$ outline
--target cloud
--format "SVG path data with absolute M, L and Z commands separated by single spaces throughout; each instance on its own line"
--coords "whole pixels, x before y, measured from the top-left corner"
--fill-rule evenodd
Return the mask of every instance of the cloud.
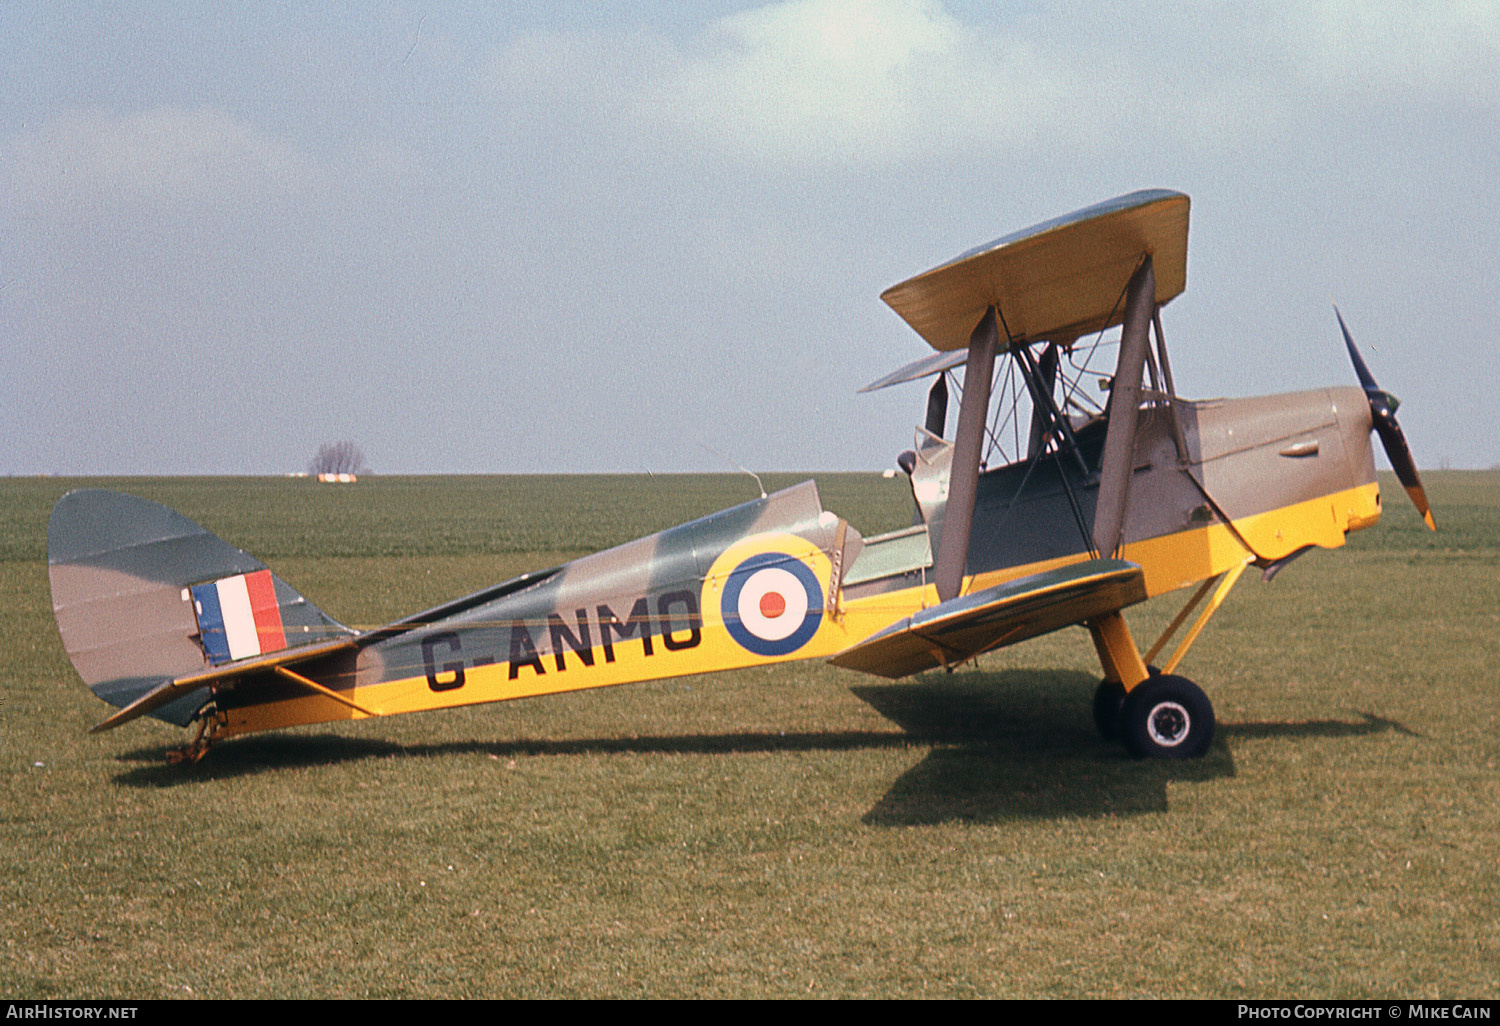
M 1112 7 L 1106 20 L 1094 5 L 1065 4 L 1040 16 L 996 16 L 974 24 L 960 21 L 937 0 L 788 0 L 719 18 L 682 42 L 640 33 L 589 36 L 570 32 L 536 33 L 513 39 L 502 60 L 504 92 L 541 103 L 559 104 L 600 129 L 652 134 L 672 148 L 702 149 L 769 166 L 874 168 L 979 155 L 993 164 L 1045 152 L 1060 160 L 1167 135 L 1216 147 L 1284 137 L 1289 121 L 1326 117 L 1329 104 L 1352 99 L 1421 104 L 1459 99 L 1488 105 L 1500 98 L 1500 8 L 1485 0 L 1430 6 L 1407 0 L 1271 0 L 1206 17 L 1199 3 L 1136 3 Z
M 766 159 L 861 164 L 896 162 L 934 148 L 950 150 L 1028 123 L 1048 80 L 1027 47 L 999 39 L 988 41 L 947 14 L 937 3 L 902 0 L 798 0 L 732 15 L 714 24 L 667 78 L 643 97 L 642 109 L 652 119 L 695 135 L 705 143 Z
M 107 204 L 143 202 L 185 207 L 232 197 L 294 192 L 309 173 L 307 164 L 292 147 L 218 110 L 166 108 L 119 116 L 96 110 L 72 111 L 0 145 L 8 190 L 17 208 L 76 214 Z
M 880 166 L 935 152 L 942 156 L 996 138 L 1021 145 L 1034 139 L 1067 88 L 1027 43 L 963 25 L 930 0 L 794 0 L 745 11 L 717 20 L 683 44 L 638 33 L 607 37 L 555 32 L 526 34 L 514 40 L 497 63 L 499 87 L 512 96 L 555 103 L 566 98 L 605 119 L 626 118 L 634 131 L 667 136 L 677 145 L 715 150 L 763 164 Z

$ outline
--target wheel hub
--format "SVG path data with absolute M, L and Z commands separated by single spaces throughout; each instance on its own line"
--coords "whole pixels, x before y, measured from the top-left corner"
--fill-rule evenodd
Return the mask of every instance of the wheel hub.
M 1154 743 L 1166 748 L 1175 747 L 1187 739 L 1191 728 L 1191 718 L 1185 706 L 1174 701 L 1164 701 L 1153 707 L 1147 719 L 1147 732 Z

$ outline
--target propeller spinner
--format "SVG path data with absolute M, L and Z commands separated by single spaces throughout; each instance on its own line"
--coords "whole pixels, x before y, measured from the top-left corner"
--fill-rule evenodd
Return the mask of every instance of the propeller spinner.
M 1335 311 L 1354 368 L 1369 402 L 1373 429 L 1379 436 L 1394 471 L 1430 530 L 1435 530 L 1435 521 L 1403 432 L 1394 416 L 1400 402 L 1397 398 L 1379 387 L 1363 360 L 1336 306 Z

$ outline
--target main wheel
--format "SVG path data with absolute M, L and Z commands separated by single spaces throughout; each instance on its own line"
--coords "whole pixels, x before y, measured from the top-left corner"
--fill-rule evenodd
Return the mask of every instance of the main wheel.
M 1125 745 L 1131 754 L 1139 758 L 1181 759 L 1198 758 L 1206 753 L 1212 741 L 1215 729 L 1215 720 L 1211 704 L 1201 689 L 1187 678 L 1169 675 L 1152 677 L 1138 685 L 1126 696 L 1121 711 L 1121 731 Z
M 1109 742 L 1120 738 L 1122 707 L 1126 697 L 1122 682 L 1103 680 L 1096 689 L 1093 701 L 1093 716 L 1096 727 L 1101 737 Z

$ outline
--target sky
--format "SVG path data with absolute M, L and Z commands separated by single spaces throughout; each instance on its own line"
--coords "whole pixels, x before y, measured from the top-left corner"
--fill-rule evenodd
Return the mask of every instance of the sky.
M 321 442 L 352 439 L 380 473 L 504 473 L 882 469 L 910 444 L 926 398 L 920 382 L 859 396 L 856 389 L 929 350 L 878 297 L 884 289 L 992 238 L 1145 187 L 1181 190 L 1192 198 L 1187 291 L 1162 311 L 1178 391 L 1201 399 L 1354 383 L 1331 306 L 1336 301 L 1380 384 L 1402 398 L 1400 417 L 1420 467 L 1500 466 L 1500 346 L 1500 3 L 1388 0 L 984 3 L 950 0 L 454 3 L 9 3 L 0 18 L 0 474 L 277 474 L 304 469 Z

